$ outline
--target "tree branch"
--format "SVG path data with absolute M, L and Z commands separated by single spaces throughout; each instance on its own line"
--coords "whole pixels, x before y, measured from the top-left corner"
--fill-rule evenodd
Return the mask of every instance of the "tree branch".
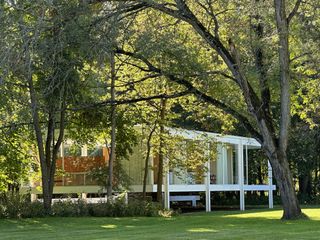
M 73 111 L 78 111 L 87 109 L 96 108 L 102 107 L 114 104 L 116 105 L 120 105 L 136 103 L 146 101 L 157 99 L 171 99 L 181 97 L 187 95 L 191 93 L 189 90 L 184 90 L 186 91 L 179 92 L 172 94 L 160 94 L 152 96 L 146 97 L 142 97 L 133 99 L 117 100 L 113 101 L 109 100 L 91 104 L 84 105 L 86 104 L 81 104 L 81 107 L 69 108 L 67 109 Z
M 161 74 L 166 77 L 172 82 L 176 83 L 185 87 L 189 93 L 194 94 L 198 99 L 209 103 L 215 106 L 220 109 L 236 118 L 255 138 L 261 142 L 261 135 L 256 131 L 247 118 L 229 106 L 218 100 L 202 92 L 192 85 L 188 80 L 179 78 L 172 74 L 165 73 L 160 69 L 156 67 L 149 61 L 144 57 L 139 54 L 131 52 L 126 51 L 121 49 L 116 49 L 116 53 L 125 55 L 130 56 L 136 59 L 141 61 L 148 66 L 149 70 L 157 73 Z
M 287 19 L 288 25 L 292 19 L 297 13 L 302 2 L 302 0 L 297 0 L 293 9 L 289 14 L 287 18 Z

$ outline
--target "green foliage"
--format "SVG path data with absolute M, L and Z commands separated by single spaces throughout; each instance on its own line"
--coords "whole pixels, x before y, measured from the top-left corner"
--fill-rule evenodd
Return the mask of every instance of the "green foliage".
M 86 216 L 103 217 L 117 217 L 140 216 L 158 216 L 161 209 L 161 205 L 151 202 L 132 200 L 127 205 L 121 197 L 111 203 L 103 202 L 95 204 L 89 204 L 84 201 L 79 199 L 78 201 L 74 202 L 70 200 L 55 202 L 52 206 L 51 216 L 56 217 L 82 217 Z M 28 218 L 43 217 L 46 215 L 42 203 L 38 201 L 34 202 L 30 202 L 30 195 L 8 194 L 2 194 L 0 200 L 0 218 Z
M 106 203 L 90 204 L 89 207 L 89 211 L 90 215 L 102 217 L 103 216 L 115 217 L 136 216 L 158 216 L 159 211 L 161 208 L 159 204 L 150 202 L 136 201 L 131 201 L 126 205 L 121 201 L 117 201 L 114 203 Z
M 130 180 L 131 180 L 127 173 L 126 173 L 122 167 L 120 160 L 118 160 L 114 163 L 113 176 L 113 191 L 119 191 L 128 190 L 130 185 Z M 101 188 L 102 189 L 107 187 L 107 181 L 109 174 L 109 167 L 107 166 L 103 166 L 101 167 L 96 167 L 92 168 L 88 174 L 88 175 L 94 179 Z
M 197 139 L 192 140 L 188 139 L 187 140 L 180 137 L 175 137 L 169 134 L 170 142 L 166 141 L 166 150 L 167 154 L 166 156 L 169 160 L 169 165 L 170 169 L 184 169 L 193 174 L 193 178 L 198 181 L 201 182 L 205 174 L 207 167 L 206 169 L 205 163 L 217 157 L 216 144 L 210 140 L 205 136 L 200 137 Z M 179 174 L 179 172 L 176 173 Z
M 26 200 L 23 205 L 23 207 L 21 213 L 21 218 L 32 218 L 45 217 L 46 215 L 46 213 L 43 207 L 43 203 L 38 201 L 32 202 L 31 202 L 28 200 Z
M 150 77 L 151 73 L 143 62 L 117 55 L 117 101 L 182 91 L 186 89 L 166 77 L 171 74 L 186 80 L 200 90 L 247 117 L 250 123 L 256 122 L 250 115 L 238 86 L 233 82 L 232 74 L 217 53 L 186 23 L 150 9 L 123 16 L 119 13 L 115 14 L 115 9 L 122 9 L 125 5 L 124 1 L 93 5 L 77 0 L 68 1 L 64 0 L 50 1 L 36 0 L 28 1 L 0 1 L 0 126 L 10 126 L 0 133 L 0 191 L 6 191 L 8 184 L 17 185 L 27 177 L 27 172 L 36 168 L 27 149 L 35 151 L 31 144 L 34 139 L 32 128 L 16 129 L 15 123 L 32 123 L 27 82 L 31 79 L 35 86 L 43 137 L 50 112 L 57 128 L 61 109 L 67 108 L 66 122 L 67 138 L 75 140 L 80 144 L 94 144 L 98 141 L 110 145 L 110 110 L 108 106 L 110 82 L 109 56 L 115 45 L 142 55 L 154 65 L 162 69 L 162 75 Z M 279 98 L 280 94 L 278 50 L 272 1 L 187 1 L 189 7 L 208 31 L 214 33 L 214 22 L 208 11 L 212 11 L 219 22 L 219 38 L 226 48 L 232 48 L 227 43 L 230 38 L 234 43 L 239 56 L 241 72 L 261 98 L 259 71 L 256 65 L 256 48 L 263 48 L 263 70 L 271 92 L 270 115 L 275 128 L 280 128 L 276 123 L 280 117 Z M 303 3 L 290 25 L 291 62 L 293 114 L 306 122 L 306 126 L 294 126 L 288 153 L 295 178 L 308 175 L 313 179 L 313 185 L 318 185 L 319 163 L 316 128 L 319 124 L 319 32 L 320 26 L 318 6 L 320 1 L 313 1 L 307 4 Z M 167 100 L 166 126 L 176 125 L 209 130 L 229 132 L 242 125 L 222 110 L 199 101 L 200 96 L 189 96 L 174 100 Z M 117 106 L 117 136 L 116 151 L 117 161 L 115 173 L 116 187 L 127 186 L 127 178 L 121 168 L 121 162 L 127 159 L 137 141 L 133 126 L 137 124 L 147 124 L 149 129 L 154 125 L 159 125 L 159 115 L 160 105 L 158 99 L 147 102 Z M 203 174 L 203 164 L 207 160 L 206 149 L 200 141 L 188 142 L 165 135 L 166 158 L 170 159 L 169 167 L 182 167 Z M 261 158 L 258 154 L 249 165 L 252 182 L 262 182 L 266 177 L 266 169 L 262 169 Z M 107 168 L 92 170 L 92 175 L 98 179 L 101 185 L 105 185 Z M 157 126 L 152 142 L 154 151 L 159 153 L 159 127 Z M 255 36 L 254 27 L 263 22 L 263 36 Z M 293 9 L 295 1 L 286 1 L 289 9 Z M 174 7 L 169 0 L 159 2 L 169 2 L 168 7 Z M 317 192 L 319 186 L 314 186 L 313 194 Z
M 21 128 L 10 130 L 0 130 L 0 193 L 8 190 L 8 187 L 17 190 L 22 182 L 27 180 L 28 175 L 30 171 L 34 165 L 34 160 L 32 154 L 30 150 L 31 146 L 30 140 L 28 138 L 28 130 Z
M 52 216 L 65 217 L 85 216 L 88 214 L 87 207 L 86 209 L 86 204 L 80 200 L 79 201 L 75 203 L 70 200 L 66 200 L 68 201 L 61 201 L 55 202 L 52 206 Z
M 45 215 L 44 212 L 43 206 L 41 203 L 37 202 L 31 203 L 30 200 L 30 196 L 28 195 L 22 195 L 18 193 L 15 193 L 9 192 L 7 193 L 2 193 L 0 196 L 0 217 L 7 218 L 33 217 L 40 217 Z

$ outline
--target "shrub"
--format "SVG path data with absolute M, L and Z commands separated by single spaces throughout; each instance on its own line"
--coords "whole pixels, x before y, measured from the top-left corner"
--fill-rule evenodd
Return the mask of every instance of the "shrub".
M 13 193 L 9 192 L 9 193 L 2 194 L 0 198 L 0 205 L 2 205 L 2 212 L 3 217 L 13 218 L 17 218 L 21 217 L 21 213 L 23 208 L 27 201 L 27 196 L 25 195 L 21 195 L 17 193 Z
M 44 204 L 39 201 L 34 201 L 36 202 L 25 202 L 25 205 L 22 207 L 21 212 L 21 217 L 24 218 L 42 217 L 46 216 L 45 215 L 45 211 L 43 205 Z
M 57 202 L 52 205 L 51 216 L 68 217 L 92 216 L 97 217 L 114 217 L 137 216 L 152 216 L 167 215 L 160 211 L 162 207 L 158 204 L 153 202 L 133 200 L 126 204 L 124 198 L 120 198 L 111 203 L 103 202 L 95 204 L 88 204 L 82 200 L 74 202 L 70 200 Z M 30 202 L 30 199 L 28 195 L 9 194 L 0 196 L 0 218 L 25 218 L 42 217 L 47 216 L 43 207 L 43 203 L 39 201 L 34 202 Z
M 112 211 L 112 204 L 110 204 L 106 202 L 99 202 L 101 203 L 93 204 L 88 204 L 89 214 L 90 216 L 101 217 L 109 216 L 113 216 Z
M 78 216 L 79 211 L 78 210 L 78 203 L 74 203 L 70 200 L 66 200 L 68 201 L 60 201 L 56 202 L 52 205 L 51 212 L 53 216 L 66 217 L 73 217 Z
M 159 203 L 157 203 L 146 201 L 141 201 L 135 200 L 137 201 L 133 201 L 127 206 L 128 208 L 128 215 L 133 216 L 158 216 L 159 214 L 159 210 L 163 209 Z
M 0 202 L 0 219 L 3 218 L 7 217 L 6 216 L 4 207 Z
M 79 199 L 77 203 L 78 205 L 78 216 L 89 216 L 89 211 L 88 204 L 84 201 L 80 199 Z

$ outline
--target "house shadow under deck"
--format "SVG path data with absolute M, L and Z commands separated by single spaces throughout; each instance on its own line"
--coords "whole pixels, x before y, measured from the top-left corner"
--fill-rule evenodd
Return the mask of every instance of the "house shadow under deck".
M 182 185 L 174 184 L 172 185 L 164 186 L 167 196 L 166 201 L 169 208 L 179 209 L 183 212 L 201 211 L 206 210 L 207 212 L 213 210 L 245 210 L 246 206 L 245 207 L 246 198 L 252 194 L 245 194 L 248 192 L 265 192 L 262 202 L 262 198 L 257 201 L 254 206 L 250 205 L 249 208 L 264 207 L 273 208 L 273 202 L 272 191 L 276 189 L 274 185 L 257 185 L 221 184 L 200 184 Z M 253 203 L 252 199 L 248 199 L 251 204 Z
M 225 211 L 240 210 L 240 191 L 215 191 L 210 193 L 211 201 L 211 211 Z M 205 192 L 177 192 L 175 193 L 171 193 L 171 196 L 183 196 L 181 197 L 190 196 L 199 196 L 200 199 L 196 201 L 196 205 L 193 205 L 191 200 L 187 201 L 170 201 L 170 209 L 176 210 L 183 213 L 194 212 L 202 212 L 206 211 L 206 199 Z M 251 192 L 245 194 L 245 200 L 246 204 L 245 206 L 245 210 L 256 209 L 269 209 L 269 199 L 267 193 L 260 195 L 260 191 L 253 193 Z

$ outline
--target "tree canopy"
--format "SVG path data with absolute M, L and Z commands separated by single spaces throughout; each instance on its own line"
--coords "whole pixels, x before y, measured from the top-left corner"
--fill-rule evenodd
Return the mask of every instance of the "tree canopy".
M 261 144 L 265 154 L 272 165 L 284 208 L 283 219 L 297 218 L 302 216 L 295 190 L 294 177 L 301 179 L 301 189 L 306 189 L 302 183 L 318 176 L 319 166 L 314 135 L 318 137 L 319 117 L 319 76 L 318 71 L 319 15 L 319 1 L 310 3 L 299 0 L 250 1 L 202 0 L 144 0 L 128 1 L 96 0 L 73 1 L 56 0 L 52 1 L 36 0 L 28 2 L 18 0 L 14 1 L 1 1 L 0 16 L 2 24 L 0 28 L 0 111 L 1 135 L 9 131 L 8 140 L 0 144 L 0 179 L 18 180 L 6 173 L 10 165 L 19 176 L 23 176 L 32 162 L 24 151 L 14 156 L 14 161 L 8 162 L 14 148 L 24 149 L 32 143 L 37 146 L 36 154 L 39 158 L 46 208 L 50 209 L 57 154 L 65 135 L 78 139 L 94 140 L 99 137 L 109 144 L 118 143 L 112 151 L 121 152 L 125 158 L 136 139 L 130 134 L 135 124 L 147 124 L 150 134 L 157 133 L 154 142 L 159 142 L 159 156 L 164 143 L 162 125 L 167 125 L 237 133 L 256 138 Z M 24 138 L 20 143 L 17 136 L 25 132 Z M 307 157 L 304 149 L 305 143 L 309 148 Z

